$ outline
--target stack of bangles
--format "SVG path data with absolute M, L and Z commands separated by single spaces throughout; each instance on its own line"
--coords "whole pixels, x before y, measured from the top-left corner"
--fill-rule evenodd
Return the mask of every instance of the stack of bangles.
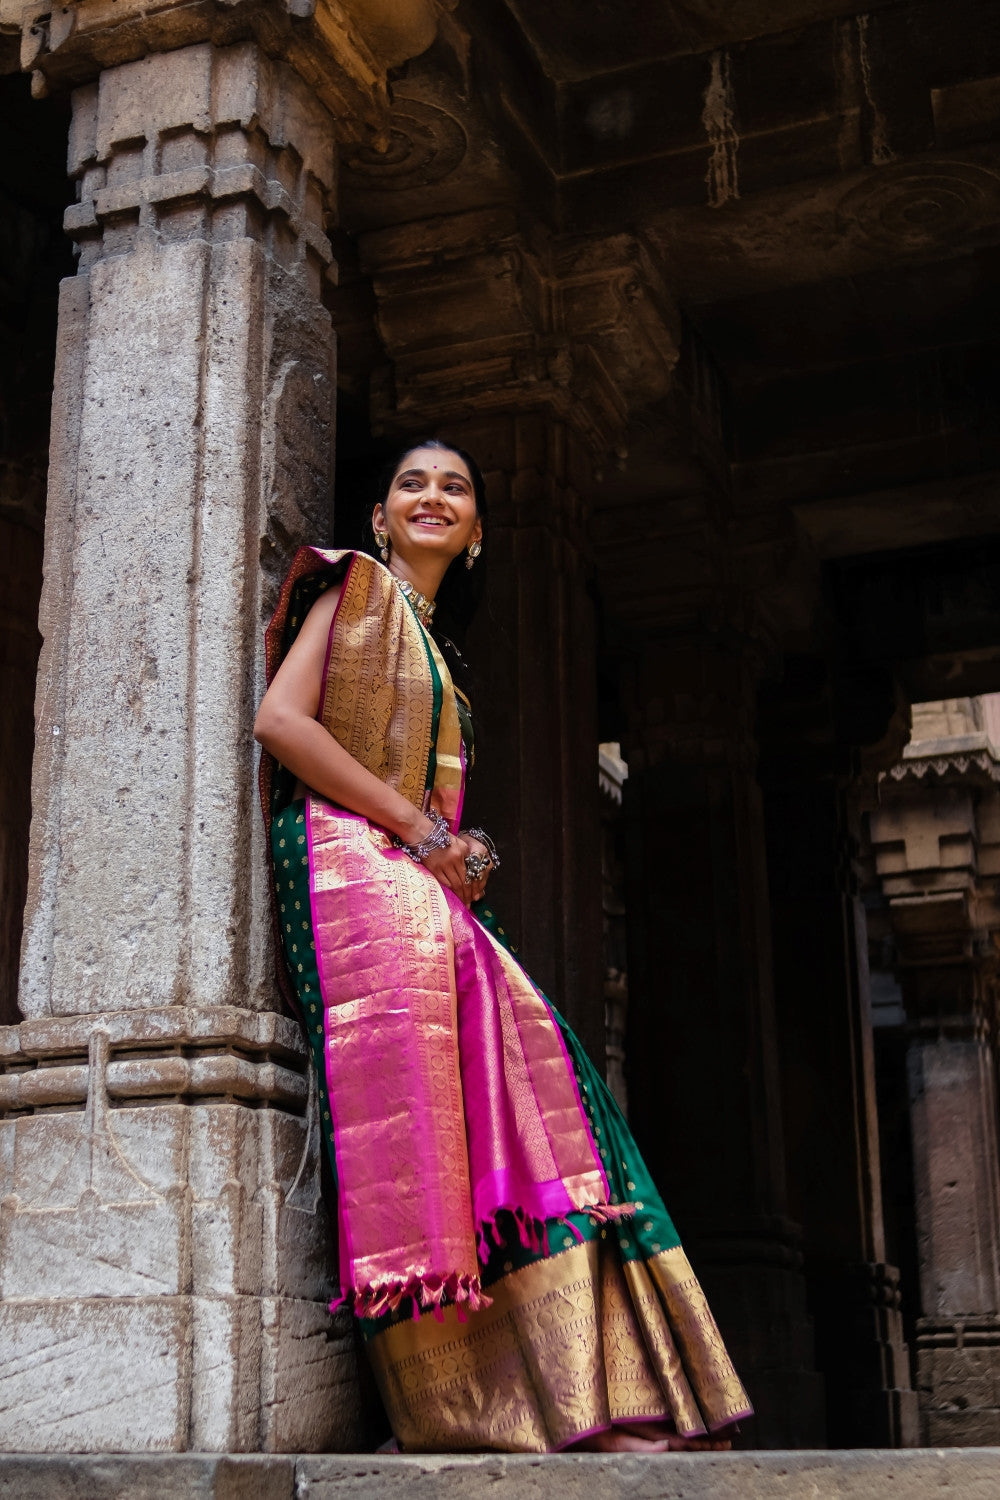
M 490 836 L 482 828 L 472 828 L 467 830 L 465 836 L 476 840 L 484 845 L 488 852 L 484 855 L 470 853 L 465 857 L 466 883 L 475 882 L 489 872 L 498 870 L 500 866 L 500 859 L 494 843 Z
M 448 820 L 443 815 L 432 810 L 427 813 L 433 823 L 430 833 L 417 844 L 407 844 L 397 836 L 392 837 L 393 845 L 402 850 L 417 863 L 423 863 L 433 851 L 448 848 L 452 834 Z M 475 839 L 486 847 L 488 852 L 484 855 L 470 853 L 465 857 L 466 884 L 474 883 L 488 873 L 500 869 L 500 857 L 490 836 L 481 827 L 467 830 L 462 836 Z

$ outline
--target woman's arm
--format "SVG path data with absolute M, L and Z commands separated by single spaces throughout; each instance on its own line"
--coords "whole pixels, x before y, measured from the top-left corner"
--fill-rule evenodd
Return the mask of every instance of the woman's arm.
M 332 586 L 312 606 L 296 639 L 279 668 L 259 708 L 254 727 L 255 738 L 276 759 L 311 789 L 342 807 L 358 813 L 408 843 L 417 843 L 430 833 L 433 823 L 422 811 L 356 761 L 317 720 L 328 639 L 341 589 Z M 424 861 L 429 870 L 468 905 L 470 894 L 464 871 L 464 846 L 454 837 L 447 849 L 436 851 Z

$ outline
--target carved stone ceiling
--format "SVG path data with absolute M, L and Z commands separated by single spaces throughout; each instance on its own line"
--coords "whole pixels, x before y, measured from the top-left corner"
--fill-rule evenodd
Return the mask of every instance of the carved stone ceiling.
M 830 554 L 865 550 L 913 541 L 898 521 L 917 505 L 920 541 L 996 531 L 1000 502 L 1000 9 L 995 0 L 872 1 L 862 14 L 836 0 L 658 0 L 460 0 L 434 47 L 397 81 L 397 110 L 409 119 L 388 158 L 356 158 L 345 173 L 345 223 L 353 231 L 503 203 L 530 232 L 574 240 L 628 234 L 641 243 L 720 374 L 736 500 L 746 511 L 793 508 Z M 624 498 L 677 470 L 676 427 L 656 411 L 634 409 L 635 465 L 619 487 Z

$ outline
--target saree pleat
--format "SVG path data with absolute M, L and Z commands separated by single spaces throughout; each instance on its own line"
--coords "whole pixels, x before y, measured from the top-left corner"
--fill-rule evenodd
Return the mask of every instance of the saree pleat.
M 270 814 L 278 931 L 317 1072 L 320 1113 L 338 1187 L 341 1287 L 355 1311 L 395 1435 L 406 1451 L 553 1451 L 618 1422 L 666 1422 L 684 1437 L 722 1430 L 751 1410 L 671 1221 L 613 1098 L 570 1029 L 517 963 L 485 902 L 471 912 L 365 819 L 316 797 L 272 807 L 269 765 L 261 781 Z M 307 606 L 327 581 L 314 575 L 335 565 L 344 582 L 328 650 L 320 714 L 329 731 L 406 796 L 457 816 L 462 794 L 463 760 L 452 686 L 441 658 L 383 569 L 352 554 L 300 553 L 268 639 L 269 673 Z

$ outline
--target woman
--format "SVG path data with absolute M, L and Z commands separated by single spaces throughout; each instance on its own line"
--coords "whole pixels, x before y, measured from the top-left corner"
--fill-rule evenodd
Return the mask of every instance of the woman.
M 456 648 L 430 632 L 436 596 L 456 595 L 482 548 L 486 503 L 481 475 L 468 454 L 431 440 L 405 452 L 372 519 L 384 566 L 364 553 L 299 551 L 267 634 L 268 690 L 257 717 L 266 815 L 271 821 L 277 907 L 285 959 L 317 1067 L 321 1113 L 337 1180 L 341 1285 L 357 1316 L 396 1438 L 406 1451 L 605 1449 L 728 1446 L 718 1435 L 750 1410 L 671 1222 L 612 1098 L 576 1039 L 512 957 L 483 897 L 497 853 L 483 831 L 458 832 L 472 733 L 467 701 L 456 692 L 442 649 L 455 661 Z

